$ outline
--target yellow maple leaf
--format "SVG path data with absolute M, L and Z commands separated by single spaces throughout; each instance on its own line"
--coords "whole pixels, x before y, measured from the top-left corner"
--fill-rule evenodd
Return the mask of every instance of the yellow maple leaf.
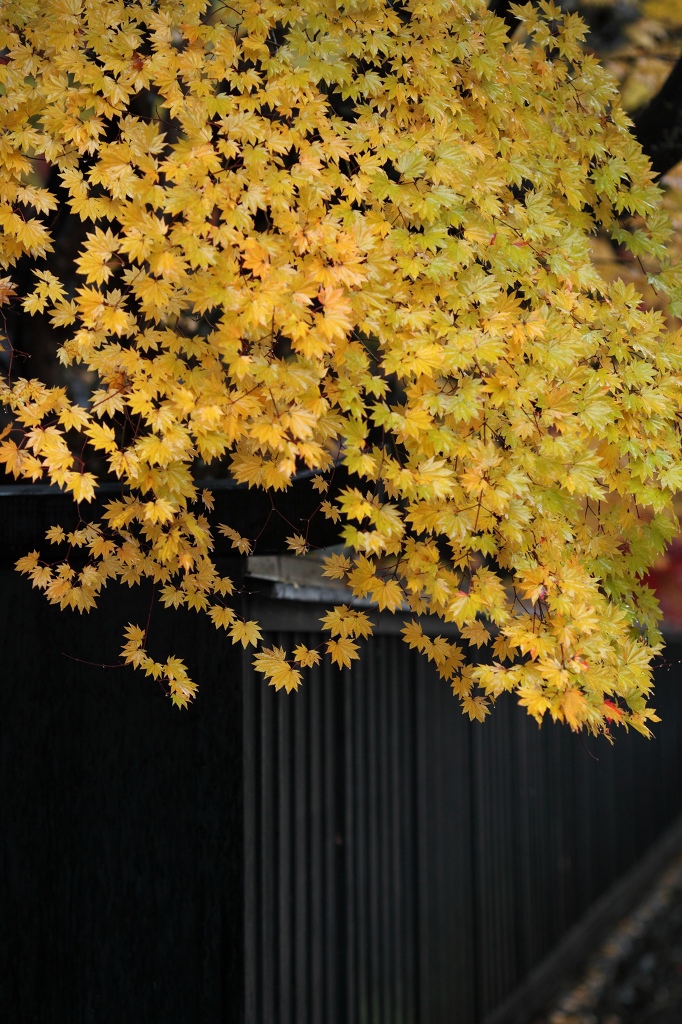
M 231 541 L 231 546 L 242 554 L 250 555 L 252 548 L 252 544 L 248 539 L 244 538 L 234 529 L 228 525 L 222 524 L 218 524 L 218 530 Z
M 30 572 L 38 566 L 40 555 L 39 551 L 35 550 L 29 554 L 20 558 L 15 562 L 15 566 L 18 571 L 25 574 Z
M 16 287 L 10 277 L 0 278 L 0 305 L 6 305 L 16 294 Z
M 326 493 L 329 488 L 329 482 L 326 478 L 319 474 L 313 476 L 311 483 L 314 489 L 322 493 Z
M 471 643 L 478 647 L 488 643 L 492 637 L 489 632 L 477 618 L 461 628 L 461 635 Z
M 405 641 L 411 649 L 416 649 L 421 651 L 425 648 L 428 638 L 424 636 L 422 626 L 414 619 L 409 623 L 405 623 L 401 631 Z
M 67 472 L 64 477 L 64 482 L 67 488 L 73 493 L 75 501 L 92 501 L 95 495 L 95 489 L 97 480 L 94 474 L 86 472 L 79 473 L 73 472 Z
M 326 518 L 331 520 L 335 523 L 339 522 L 341 518 L 341 513 L 338 508 L 334 506 L 328 501 L 323 501 L 320 506 L 320 508 Z
M 485 718 L 490 712 L 487 700 L 483 697 L 466 695 L 461 698 L 461 702 L 464 713 L 466 713 L 471 721 L 475 720 L 483 722 Z
M 79 429 L 89 424 L 89 414 L 85 409 L 77 405 L 68 405 L 59 413 L 59 422 L 67 429 Z
M 255 645 L 262 637 L 259 625 L 256 621 L 250 620 L 238 620 L 229 627 L 229 635 L 233 644 L 241 643 L 244 648 Z
M 233 610 L 227 607 L 214 606 L 210 606 L 209 613 L 211 618 L 215 626 L 227 629 L 235 622 L 235 614 Z
M 577 689 L 573 688 L 566 691 L 562 696 L 559 707 L 564 716 L 567 723 L 573 731 L 578 731 L 585 720 L 588 711 L 588 707 L 583 693 Z
M 331 639 L 327 642 L 326 647 L 327 653 L 329 653 L 333 662 L 341 668 L 346 667 L 351 668 L 351 662 L 359 657 L 358 653 L 358 645 L 351 639 L 347 637 L 341 637 L 337 640 Z
M 317 665 L 321 661 L 319 652 L 313 649 L 308 648 L 302 644 L 298 644 L 294 649 L 293 654 L 296 661 L 301 665 L 305 667 L 311 667 Z
M 305 555 L 309 549 L 307 541 L 303 536 L 296 534 L 286 539 L 287 548 L 295 553 L 295 555 L 300 556 Z
M 276 690 L 285 689 L 287 693 L 297 690 L 302 680 L 301 672 L 290 665 L 286 657 L 286 653 L 283 648 L 276 647 L 272 648 L 266 648 L 259 652 L 253 660 L 253 665 L 255 669 L 265 675 L 269 682 Z
M 550 702 L 540 689 L 535 689 L 520 687 L 518 691 L 519 699 L 519 703 L 528 709 L 528 714 L 533 716 L 540 724 L 545 713 L 550 707 Z
M 347 556 L 341 553 L 334 553 L 324 559 L 324 564 L 323 575 L 333 579 L 344 579 L 351 566 L 351 561 Z
M 394 611 L 402 607 L 404 599 L 403 591 L 400 585 L 396 580 L 390 579 L 381 579 L 376 577 L 369 583 L 368 587 L 371 598 L 376 602 L 380 610 L 389 609 L 387 610 Z

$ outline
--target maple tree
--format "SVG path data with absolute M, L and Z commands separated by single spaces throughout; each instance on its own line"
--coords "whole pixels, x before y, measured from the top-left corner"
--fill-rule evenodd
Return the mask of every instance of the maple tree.
M 408 612 L 403 637 L 433 662 L 470 717 L 482 720 L 499 694 L 513 690 L 531 715 L 602 733 L 615 723 L 649 734 L 652 658 L 661 650 L 657 601 L 642 577 L 678 530 L 672 499 L 682 483 L 680 442 L 682 342 L 660 311 L 645 309 L 634 286 L 602 278 L 589 253 L 597 232 L 653 266 L 648 281 L 680 313 L 682 276 L 664 247 L 671 231 L 649 163 L 630 131 L 614 81 L 581 46 L 585 24 L 549 2 L 512 7 L 516 32 L 480 0 L 252 0 L 5 0 L 0 10 L 0 258 L 4 309 L 50 318 L 61 366 L 84 368 L 95 383 L 80 403 L 64 384 L 20 377 L 12 350 L 0 395 L 8 416 L 0 447 L 0 460 L 13 477 L 54 482 L 81 504 L 80 528 L 47 532 L 56 554 L 29 553 L 17 565 L 59 607 L 89 611 L 108 582 L 155 581 L 162 604 L 205 612 L 236 643 L 255 647 L 254 667 L 275 687 L 293 691 L 322 654 L 347 667 L 372 629 L 370 616 L 350 603 L 328 611 L 322 623 L 330 638 L 318 649 L 262 648 L 259 624 L 242 618 L 231 600 L 234 582 L 219 573 L 212 555 L 216 528 L 243 554 L 252 547 L 231 525 L 211 523 L 212 496 L 197 479 L 197 465 L 221 466 L 234 480 L 277 493 L 307 469 L 321 495 L 320 513 L 337 522 L 346 549 L 327 558 L 324 573 L 389 612 Z M 181 658 L 152 659 L 141 627 L 128 626 L 123 660 L 166 682 L 174 703 L 185 706 L 197 689 Z M 50 265 L 52 217 L 65 205 L 84 225 L 74 272 Z M 86 518 L 102 462 L 122 488 L 99 517 Z M 457 625 L 461 643 L 422 631 L 423 613 Z M 339 462 L 352 478 L 339 494 L 325 493 Z M 289 548 L 304 555 L 308 538 L 294 534 Z M 15 276 L 29 266 L 31 284 L 21 290 Z

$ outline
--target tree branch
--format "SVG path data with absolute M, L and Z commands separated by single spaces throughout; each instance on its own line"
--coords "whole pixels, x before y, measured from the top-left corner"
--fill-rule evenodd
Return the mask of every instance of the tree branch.
M 671 73 L 659 92 L 634 118 L 634 134 L 642 146 L 645 153 L 651 160 L 654 171 L 662 176 L 682 159 L 682 56 L 675 65 Z

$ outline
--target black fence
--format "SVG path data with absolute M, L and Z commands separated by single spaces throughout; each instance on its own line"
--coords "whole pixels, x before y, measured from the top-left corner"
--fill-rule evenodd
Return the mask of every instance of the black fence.
M 477 1024 L 493 1013 L 588 909 L 635 863 L 682 809 L 682 696 L 673 671 L 662 676 L 656 698 L 664 719 L 653 743 L 638 736 L 619 737 L 615 748 L 547 724 L 540 730 L 511 700 L 501 701 L 485 725 L 465 721 L 448 688 L 394 635 L 379 635 L 354 673 L 317 672 L 293 701 L 251 682 L 245 693 L 246 975 L 249 980 L 245 1020 L 281 1024 Z M 276 643 L 315 642 L 314 633 L 275 636 Z
M 185 713 L 172 708 L 158 685 L 127 670 L 95 668 L 118 660 L 121 625 L 146 618 L 149 595 L 117 589 L 92 616 L 56 612 L 8 566 L 0 571 L 3 618 L 3 693 L 0 733 L 0 888 L 0 1019 L 17 1024 L 477 1024 L 491 1017 L 566 934 L 644 854 L 682 810 L 682 697 L 677 664 L 661 670 L 656 702 L 663 719 L 654 742 L 623 734 L 613 747 L 547 724 L 541 730 L 510 701 L 501 700 L 486 724 L 468 724 L 446 686 L 395 635 L 400 623 L 385 619 L 355 671 L 312 670 L 298 695 L 276 693 L 255 679 L 246 656 L 195 615 L 163 612 L 153 617 L 152 646 L 185 656 L 202 688 L 195 704 Z M 252 597 L 251 612 L 270 625 L 275 644 L 317 643 L 318 606 Z M 682 651 L 672 647 L 667 655 L 674 664 Z

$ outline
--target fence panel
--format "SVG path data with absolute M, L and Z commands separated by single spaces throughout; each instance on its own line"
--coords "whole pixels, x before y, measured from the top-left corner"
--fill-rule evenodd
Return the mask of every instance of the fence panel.
M 281 863 L 292 865 L 281 898 L 291 899 L 299 909 L 298 925 L 288 932 L 279 911 L 280 940 L 275 965 L 252 947 L 247 952 L 247 973 L 263 1001 L 252 1006 L 249 1024 L 282 1024 L 291 1020 L 335 1024 L 479 1024 L 500 1005 L 594 903 L 637 860 L 682 810 L 680 748 L 682 701 L 676 673 L 662 672 L 657 698 L 664 720 L 653 743 L 635 734 L 619 736 L 614 746 L 546 724 L 540 729 L 509 699 L 502 698 L 485 725 L 465 721 L 448 688 L 416 653 L 407 651 L 396 635 L 378 635 L 369 645 L 362 662 L 351 672 L 313 669 L 295 699 L 247 681 L 245 745 L 251 746 L 248 728 L 265 736 L 259 788 L 245 804 L 247 848 L 261 831 L 260 871 L 251 874 L 245 902 L 268 921 L 267 894 L 282 881 Z M 268 642 L 319 644 L 317 632 L 290 633 L 285 627 Z M 274 793 L 280 806 L 291 798 L 297 802 L 298 814 L 272 815 Z M 289 970 L 290 944 L 294 946 L 302 968 L 292 976 Z M 290 737 L 295 753 L 282 758 L 282 736 Z

